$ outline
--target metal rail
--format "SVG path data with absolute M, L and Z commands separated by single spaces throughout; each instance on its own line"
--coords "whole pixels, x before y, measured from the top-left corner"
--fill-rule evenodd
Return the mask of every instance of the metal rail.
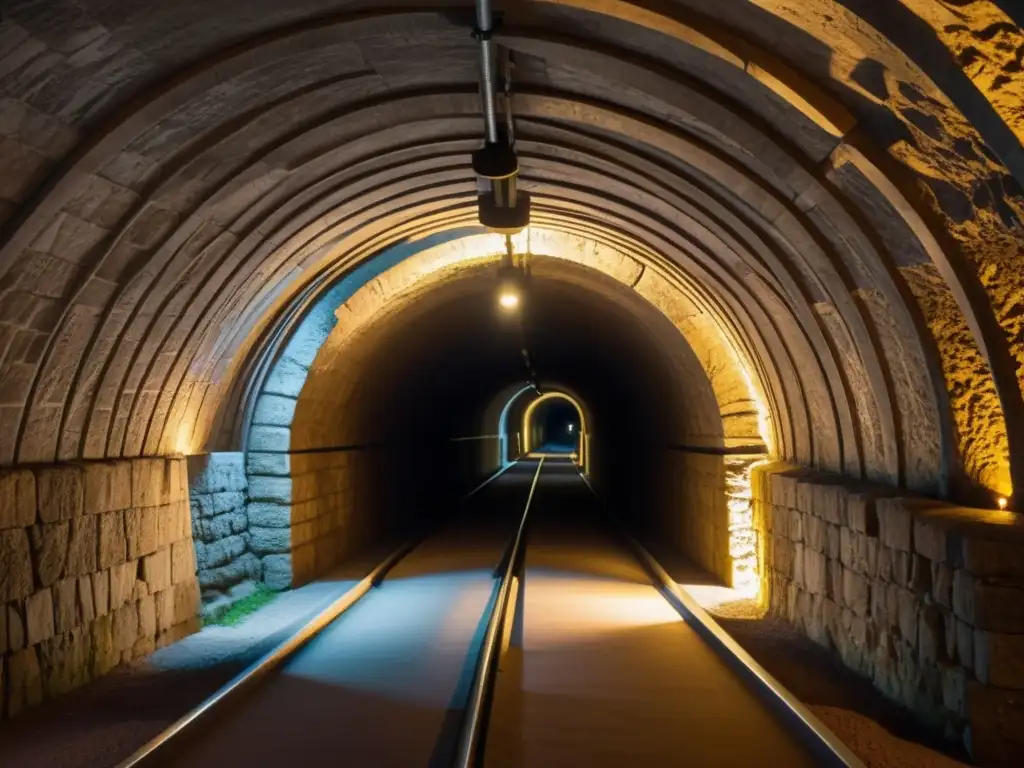
M 314 637 L 353 606 L 373 588 L 379 586 L 392 568 L 426 538 L 425 534 L 412 538 L 390 554 L 359 582 L 318 614 L 296 633 L 244 670 L 202 703 L 171 725 L 126 759 L 118 764 L 116 768 L 136 768 L 158 764 L 182 741 L 182 736 L 193 733 L 197 725 L 206 720 L 216 711 L 220 711 L 226 702 L 237 699 L 240 695 L 251 688 L 304 646 Z M 463 500 L 467 499 L 514 466 L 516 462 L 496 471 L 482 483 L 464 496 Z
M 503 635 L 513 577 L 520 563 L 523 551 L 522 542 L 529 512 L 544 462 L 541 458 L 534 476 L 519 526 L 510 546 L 495 571 L 495 576 L 500 579 L 475 671 L 456 750 L 454 768 L 469 768 L 482 762 L 484 737 L 498 658 L 499 640 Z
M 865 768 L 865 764 L 826 726 L 801 702 L 772 676 L 709 615 L 697 601 L 674 581 L 655 558 L 605 509 L 605 514 L 618 534 L 627 544 L 667 600 L 683 618 L 741 678 L 747 681 L 762 700 L 779 714 L 781 719 L 799 736 L 804 744 L 823 765 L 851 768 Z M 580 477 L 600 504 L 601 497 L 581 472 Z

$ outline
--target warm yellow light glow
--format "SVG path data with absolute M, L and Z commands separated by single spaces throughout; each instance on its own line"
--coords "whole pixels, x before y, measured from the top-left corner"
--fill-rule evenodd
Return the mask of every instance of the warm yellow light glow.
M 524 440 L 523 450 L 530 455 L 536 447 L 532 445 L 531 428 L 531 420 L 536 409 L 541 403 L 551 399 L 561 399 L 566 401 L 575 408 L 580 418 L 579 457 L 578 461 L 585 474 L 589 474 L 589 434 L 585 415 L 581 404 L 571 396 L 562 392 L 555 391 L 542 394 L 531 402 L 527 407 L 523 416 L 522 433 Z
M 499 298 L 499 303 L 502 308 L 508 310 L 513 310 L 517 308 L 519 304 L 519 297 L 516 293 L 509 291 L 503 291 Z
M 1000 497 L 996 500 L 1000 510 L 1006 509 L 1008 502 L 1007 497 Z

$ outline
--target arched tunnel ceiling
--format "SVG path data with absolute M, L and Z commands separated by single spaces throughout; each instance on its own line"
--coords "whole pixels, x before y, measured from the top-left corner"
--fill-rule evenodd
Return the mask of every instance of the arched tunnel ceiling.
M 802 452 L 798 428 L 779 451 L 806 463 L 937 492 L 978 486 L 1005 493 L 1024 480 L 1024 408 L 1018 371 L 1024 362 L 1020 179 L 1024 177 L 1017 55 L 1024 37 L 996 3 L 925 0 L 714 0 L 504 2 L 499 42 L 516 54 L 513 104 L 524 182 L 536 198 L 535 222 L 554 230 L 587 234 L 657 263 L 729 317 L 777 411 L 806 401 L 806 436 L 830 421 L 833 445 Z M 226 394 L 290 309 L 332 277 L 395 242 L 470 223 L 474 217 L 475 184 L 467 160 L 482 138 L 470 4 L 299 2 L 57 2 L 8 2 L 0 22 L 0 199 L 0 464 L 202 450 Z
M 519 351 L 525 344 L 542 388 L 568 386 L 593 413 L 591 429 L 657 445 L 722 445 L 722 420 L 715 394 L 698 358 L 671 322 L 633 290 L 591 268 L 540 256 L 534 259 L 526 320 L 500 313 L 495 304 L 494 262 L 472 263 L 439 272 L 387 297 L 365 320 L 355 325 L 338 324 L 318 352 L 300 394 L 291 429 L 291 448 L 302 451 L 414 439 L 447 438 L 473 433 L 494 397 L 529 376 Z

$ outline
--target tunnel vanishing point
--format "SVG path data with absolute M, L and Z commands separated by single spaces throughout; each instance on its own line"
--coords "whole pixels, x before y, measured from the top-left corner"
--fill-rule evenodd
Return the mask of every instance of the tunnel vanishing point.
M 1024 9 L 1017 0 L 502 0 L 493 37 L 498 128 L 516 146 L 519 189 L 530 196 L 530 222 L 509 237 L 479 222 L 480 184 L 469 159 L 482 145 L 479 45 L 472 2 L 7 0 L 0 7 L 0 640 L 3 717 L 15 715 L 192 632 L 249 581 L 283 589 L 313 580 L 375 540 L 442 514 L 454 495 L 539 441 L 536 400 L 557 393 L 579 409 L 578 461 L 621 516 L 787 619 L 935 730 L 965 743 L 983 765 L 1024 755 L 1024 525 L 1014 490 L 1024 488 Z M 496 275 L 509 249 L 529 270 L 529 298 L 515 322 L 495 308 Z

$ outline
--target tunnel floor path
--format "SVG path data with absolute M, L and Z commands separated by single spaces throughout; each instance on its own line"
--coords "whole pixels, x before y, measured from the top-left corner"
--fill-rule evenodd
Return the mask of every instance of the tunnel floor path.
M 459 516 L 401 560 L 382 583 L 318 635 L 272 677 L 176 752 L 171 764 L 198 768 L 230 765 L 363 766 L 419 766 L 449 764 L 484 627 L 484 615 L 495 585 L 492 573 L 518 523 L 536 464 L 524 461 L 483 489 L 465 515 Z
M 795 767 L 816 764 L 811 757 L 654 587 L 633 556 L 618 543 L 604 521 L 589 490 L 570 467 L 559 471 L 547 463 L 530 513 L 520 622 L 513 623 L 510 648 L 501 661 L 486 747 L 486 768 L 543 768 L 547 766 L 724 766 L 765 765 Z

